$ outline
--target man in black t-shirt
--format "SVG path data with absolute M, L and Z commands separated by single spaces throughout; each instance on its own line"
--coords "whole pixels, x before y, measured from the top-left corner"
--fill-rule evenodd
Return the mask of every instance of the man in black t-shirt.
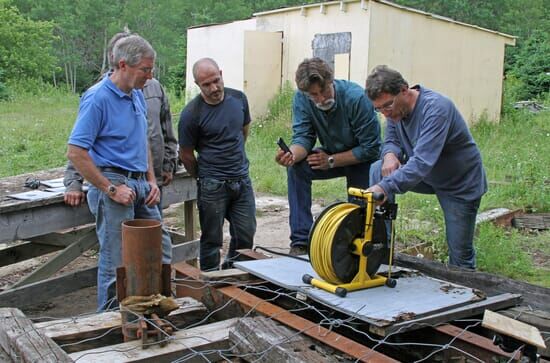
M 229 220 L 231 240 L 222 268 L 230 268 L 237 255 L 236 249 L 252 248 L 256 226 L 254 194 L 248 170 L 249 164 L 245 151 L 245 144 L 251 120 L 246 96 L 240 91 L 224 87 L 222 73 L 215 61 L 209 58 L 202 58 L 193 65 L 193 76 L 201 91 L 185 108 L 181 115 L 178 129 L 179 133 L 179 156 L 186 169 L 192 176 L 197 178 L 199 219 L 201 227 L 200 252 L 200 266 L 203 271 L 219 269 L 220 251 L 223 241 L 223 229 L 224 219 Z M 199 154 L 196 158 L 194 151 Z

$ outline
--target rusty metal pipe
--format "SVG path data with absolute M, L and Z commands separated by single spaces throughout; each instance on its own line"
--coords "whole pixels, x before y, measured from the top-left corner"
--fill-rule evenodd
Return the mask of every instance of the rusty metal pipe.
M 162 239 L 161 222 L 156 220 L 142 219 L 135 219 L 126 221 L 122 223 L 122 265 L 125 269 L 126 289 L 126 296 L 139 295 L 143 296 L 160 293 L 162 292 Z

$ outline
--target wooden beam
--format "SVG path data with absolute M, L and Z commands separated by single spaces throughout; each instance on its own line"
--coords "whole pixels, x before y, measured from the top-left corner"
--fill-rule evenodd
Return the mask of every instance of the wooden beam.
M 372 325 L 368 328 L 374 333 L 384 336 L 397 331 L 404 331 L 411 330 L 410 328 L 421 326 L 432 326 L 454 320 L 481 314 L 488 308 L 497 310 L 506 308 L 517 305 L 521 299 L 521 295 L 506 293 L 500 295 L 489 297 L 487 299 L 471 303 L 467 305 L 430 315 L 420 318 L 393 324 L 389 326 L 381 328 Z
M 95 286 L 97 282 L 97 267 L 91 267 L 87 269 L 66 274 L 5 291 L 0 293 L 0 307 L 26 306 L 40 302 L 84 288 Z M 194 259 L 198 257 L 199 241 L 195 240 L 178 245 L 173 247 L 173 263 Z
M 229 348 L 229 329 L 235 325 L 239 319 L 235 318 L 175 332 L 166 346 L 161 347 L 157 344 L 148 346 L 148 349 L 142 349 L 141 340 L 136 340 L 106 347 L 78 352 L 70 354 L 71 358 L 80 363 L 111 363 L 115 362 L 119 363 L 132 362 L 168 362 L 179 358 L 183 361 L 217 361 L 223 359 L 219 354 L 219 350 L 225 350 Z M 193 351 L 204 351 L 198 354 Z M 187 356 L 189 359 L 181 359 Z M 211 352 L 203 352 L 207 350 Z
M 53 252 L 58 251 L 64 247 L 38 244 L 30 242 L 23 242 L 23 243 L 13 246 L 8 247 L 0 250 L 0 267 L 9 265 L 30 259 L 35 257 L 44 255 Z
M 395 253 L 395 260 L 397 265 L 417 270 L 424 273 L 428 276 L 463 285 L 480 290 L 490 296 L 507 293 L 511 291 L 520 292 L 525 303 L 535 309 L 546 311 L 550 311 L 550 288 L 538 286 L 501 276 L 480 271 L 474 271 L 443 264 L 438 262 L 428 260 L 414 257 L 399 253 Z
M 44 264 L 30 274 L 20 280 L 11 286 L 13 288 L 23 286 L 31 283 L 40 281 L 50 277 L 77 258 L 83 253 L 97 244 L 97 238 L 95 229 L 90 229 L 78 239 L 61 251 L 55 256 L 50 259 Z
M 84 288 L 95 286 L 97 282 L 97 267 L 91 267 L 87 269 L 69 273 L 27 285 L 5 291 L 0 293 L 0 307 L 27 306 L 78 290 Z
M 345 359 L 341 356 L 335 356 L 334 350 L 316 342 L 312 339 L 290 329 L 285 326 L 265 317 L 243 318 L 229 333 L 229 338 L 232 344 L 232 350 L 235 351 L 240 355 L 246 355 L 246 361 L 308 363 L 315 362 L 338 363 Z
M 446 344 L 451 337 L 452 343 L 451 345 L 469 353 L 476 357 L 486 362 L 493 361 L 498 357 L 508 360 L 512 358 L 512 354 L 505 352 L 493 343 L 492 339 L 487 338 L 471 332 L 466 331 L 462 328 L 449 324 L 446 324 L 432 328 L 437 332 L 442 334 L 448 339 L 443 339 L 440 334 L 433 334 L 432 337 L 441 336 L 439 343 L 442 344 Z M 515 361 L 520 360 L 516 358 Z
M 192 200 L 193 201 L 188 201 L 184 202 L 184 218 L 185 234 L 185 238 L 187 241 L 194 240 L 196 235 L 196 201 Z
M 0 311 L 0 345 L 12 360 L 19 362 L 74 362 L 71 358 L 52 340 L 39 331 L 32 323 L 19 309 L 11 308 L 2 308 Z
M 61 203 L 39 206 L 33 208 L 14 211 L 0 214 L 0 224 L 2 227 L 0 230 L 0 243 L 18 240 L 26 240 L 33 237 L 39 236 L 60 230 L 93 222 L 94 221 L 86 203 L 78 207 L 69 207 Z
M 337 350 L 347 354 L 359 361 L 372 362 L 396 362 L 395 360 L 381 353 L 375 351 L 363 345 L 301 317 L 255 296 L 234 286 L 227 286 L 217 290 L 229 299 L 238 302 L 245 310 L 253 310 L 270 318 L 277 321 Z
M 38 323 L 35 323 L 36 328 L 40 330 L 43 334 L 51 338 L 67 352 L 73 352 L 97 348 L 106 345 L 119 343 L 122 341 L 121 322 L 121 316 L 120 312 L 105 312 L 72 318 L 62 319 Z M 203 304 L 189 297 L 176 298 L 176 301 L 180 307 L 176 310 L 170 313 L 166 318 L 172 325 L 179 329 L 183 328 L 201 320 L 207 315 L 207 309 Z

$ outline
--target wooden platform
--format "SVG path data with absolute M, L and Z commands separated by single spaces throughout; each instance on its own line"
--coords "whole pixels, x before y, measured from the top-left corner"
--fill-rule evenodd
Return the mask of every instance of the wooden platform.
M 168 344 L 162 347 L 154 344 L 143 347 L 140 341 L 122 342 L 119 311 L 31 323 L 19 310 L 12 308 L 0 308 L 0 358 L 7 362 L 38 360 L 42 362 L 106 362 L 223 361 L 270 362 L 279 361 L 308 362 L 387 362 L 410 361 L 428 357 L 451 361 L 475 357 L 483 362 L 499 358 L 508 361 L 518 361 L 519 356 L 513 357 L 492 344 L 490 339 L 452 323 L 440 325 L 433 321 L 418 322 L 423 328 L 412 333 L 397 331 L 385 338 L 369 331 L 369 326 L 298 298 L 291 292 L 284 291 L 239 270 L 231 270 L 203 273 L 191 265 L 182 262 L 175 265 L 176 275 L 174 282 L 177 291 L 180 308 L 169 315 L 168 320 L 177 328 L 174 334 L 167 338 Z M 475 309 L 470 313 L 476 315 Z

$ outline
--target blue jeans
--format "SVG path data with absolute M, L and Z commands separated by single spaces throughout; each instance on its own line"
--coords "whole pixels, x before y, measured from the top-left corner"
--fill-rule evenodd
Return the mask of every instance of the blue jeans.
M 472 269 L 476 269 L 475 250 L 473 246 L 473 240 L 475 229 L 475 221 L 481 198 L 471 201 L 461 200 L 449 195 L 445 195 L 435 192 L 433 188 L 425 183 L 421 182 L 411 190 L 418 193 L 427 194 L 435 194 L 439 202 L 444 214 L 447 245 L 449 250 L 449 264 L 461 267 Z M 375 185 L 382 179 L 381 172 L 382 161 L 378 161 L 371 166 L 371 184 Z M 395 199 L 395 195 L 391 194 L 388 197 L 388 201 L 393 203 Z
M 204 271 L 215 270 L 219 268 L 220 262 L 220 252 L 223 242 L 223 227 L 225 218 L 229 221 L 230 242 L 224 265 L 231 267 L 232 263 L 237 256 L 236 250 L 252 248 L 254 235 L 256 230 L 255 199 L 251 181 L 249 176 L 241 179 L 231 180 L 223 180 L 211 178 L 200 178 L 198 182 L 198 197 L 197 202 L 201 229 L 200 246 L 200 268 Z
M 311 210 L 312 199 L 311 196 L 312 180 L 323 180 L 346 176 L 347 188 L 352 187 L 356 187 L 366 189 L 369 185 L 369 173 L 370 163 L 363 163 L 342 167 L 338 167 L 326 170 L 312 170 L 306 159 L 301 162 L 287 168 L 288 196 L 290 210 L 289 217 L 291 247 L 300 246 L 307 247 L 309 238 L 309 234 L 313 221 Z M 352 202 L 352 198 L 348 196 L 349 201 Z
M 150 186 L 145 179 L 131 179 L 116 173 L 104 172 L 103 174 L 115 185 L 125 184 L 134 190 L 136 197 L 133 205 L 125 206 L 114 201 L 107 195 L 91 185 L 87 195 L 89 208 L 96 220 L 96 231 L 100 247 L 99 254 L 97 284 L 98 294 L 98 311 L 104 310 L 109 306 L 117 306 L 112 304 L 114 289 L 107 289 L 116 279 L 116 269 L 121 263 L 121 254 L 122 222 L 138 218 L 161 220 L 159 209 L 156 205 L 150 207 L 145 204 L 145 200 L 150 190 Z M 171 249 L 171 245 L 166 245 L 167 241 L 163 238 L 163 256 L 167 256 L 164 251 Z

